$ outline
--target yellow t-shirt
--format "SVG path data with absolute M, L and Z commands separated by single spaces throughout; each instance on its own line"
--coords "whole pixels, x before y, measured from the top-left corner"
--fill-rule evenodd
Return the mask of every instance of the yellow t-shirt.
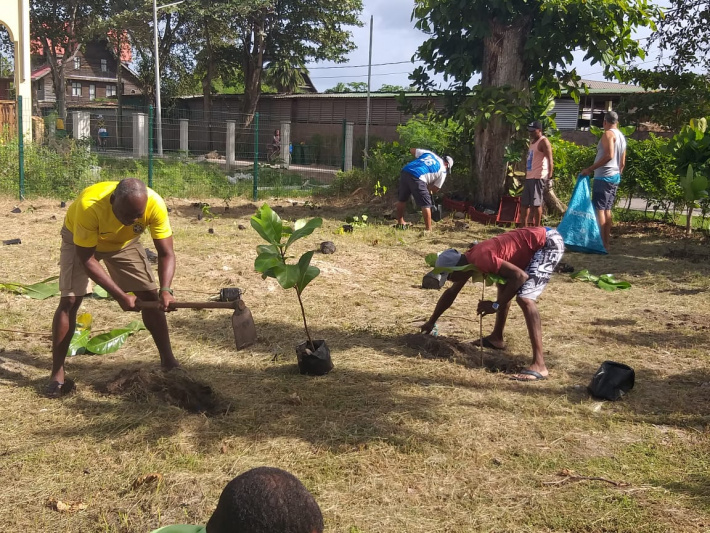
M 151 237 L 155 240 L 163 239 L 172 236 L 166 205 L 163 200 L 156 192 L 149 188 L 146 208 L 143 217 L 137 220 L 130 226 L 124 226 L 113 214 L 110 198 L 119 182 L 100 182 L 86 188 L 68 208 L 64 224 L 73 235 L 74 244 L 87 248 L 96 247 L 97 252 L 117 252 L 139 237 L 150 226 Z

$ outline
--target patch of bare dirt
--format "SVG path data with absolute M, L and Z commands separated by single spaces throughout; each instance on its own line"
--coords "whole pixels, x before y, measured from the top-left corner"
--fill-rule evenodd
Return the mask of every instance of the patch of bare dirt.
M 134 401 L 147 401 L 153 399 L 178 407 L 192 413 L 198 413 L 210 416 L 224 414 L 227 409 L 227 403 L 214 392 L 210 386 L 196 380 L 191 377 L 182 370 L 178 369 L 167 372 L 159 370 L 148 370 L 144 369 L 132 370 L 124 369 L 104 386 L 104 390 L 107 394 L 124 396 Z
M 468 342 L 462 342 L 451 338 L 419 334 L 406 334 L 401 337 L 401 342 L 408 347 L 416 350 L 425 357 L 451 359 L 462 363 L 467 366 L 482 366 L 494 371 L 510 372 L 519 369 L 519 361 L 513 361 L 495 353 L 491 353 L 489 349 L 484 349 L 482 357 L 480 348 Z
M 684 246 L 686 247 L 672 247 L 663 255 L 667 258 L 677 260 L 684 260 L 693 263 L 707 263 L 710 259 L 710 250 L 704 247 L 698 247 L 696 246 L 690 247 Z
M 616 222 L 612 231 L 612 236 L 637 235 L 654 235 L 669 238 L 674 240 L 687 239 L 684 228 L 674 224 L 657 220 L 655 221 L 651 220 L 649 221 Z M 689 239 L 695 242 L 701 241 L 706 243 L 707 237 L 703 234 L 695 231 Z

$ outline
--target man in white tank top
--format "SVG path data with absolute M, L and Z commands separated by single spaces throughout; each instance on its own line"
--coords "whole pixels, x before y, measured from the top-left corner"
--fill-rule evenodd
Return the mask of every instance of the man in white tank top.
M 604 247 L 609 251 L 610 235 L 612 224 L 612 210 L 615 204 L 617 191 L 626 162 L 626 138 L 618 129 L 618 114 L 612 110 L 605 114 L 603 124 L 604 132 L 597 146 L 597 153 L 593 165 L 581 171 L 581 175 L 586 176 L 594 175 L 592 197 L 592 202 L 596 212 Z
M 542 217 L 544 194 L 544 190 L 547 180 L 551 179 L 553 170 L 553 158 L 551 145 L 549 141 L 542 133 L 542 122 L 534 121 L 527 126 L 531 141 L 526 162 L 526 178 L 521 199 L 521 215 L 520 219 L 523 226 L 540 226 Z

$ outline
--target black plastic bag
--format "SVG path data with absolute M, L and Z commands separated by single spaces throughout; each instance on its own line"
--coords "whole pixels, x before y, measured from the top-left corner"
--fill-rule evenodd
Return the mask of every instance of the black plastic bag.
M 600 399 L 615 401 L 620 399 L 633 388 L 635 379 L 635 373 L 633 369 L 627 365 L 611 361 L 604 361 L 593 377 L 588 387 L 589 393 L 593 396 Z
M 324 340 L 313 340 L 315 351 L 310 350 L 308 341 L 298 345 L 296 349 L 299 370 L 301 374 L 316 375 L 324 375 L 331 371 L 334 367 L 332 361 L 329 348 Z

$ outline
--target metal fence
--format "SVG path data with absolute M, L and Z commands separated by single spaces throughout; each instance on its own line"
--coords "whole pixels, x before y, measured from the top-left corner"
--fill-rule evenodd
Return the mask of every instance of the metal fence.
M 0 138 L 0 193 L 16 195 L 22 198 L 43 196 L 69 200 L 91 183 L 137 176 L 165 197 L 221 198 L 227 201 L 236 196 L 259 197 L 306 195 L 331 184 L 337 171 L 352 168 L 353 148 L 352 124 L 345 122 L 332 124 L 292 123 L 257 113 L 252 119 L 244 115 L 221 112 L 205 115 L 201 110 L 167 109 L 162 112 L 162 147 L 157 138 L 157 122 L 153 108 L 115 107 L 69 112 L 64 124 L 54 112 L 41 117 L 31 115 L 19 98 L 15 110 L 15 124 L 5 127 Z M 23 128 L 32 128 L 32 142 L 22 136 Z

